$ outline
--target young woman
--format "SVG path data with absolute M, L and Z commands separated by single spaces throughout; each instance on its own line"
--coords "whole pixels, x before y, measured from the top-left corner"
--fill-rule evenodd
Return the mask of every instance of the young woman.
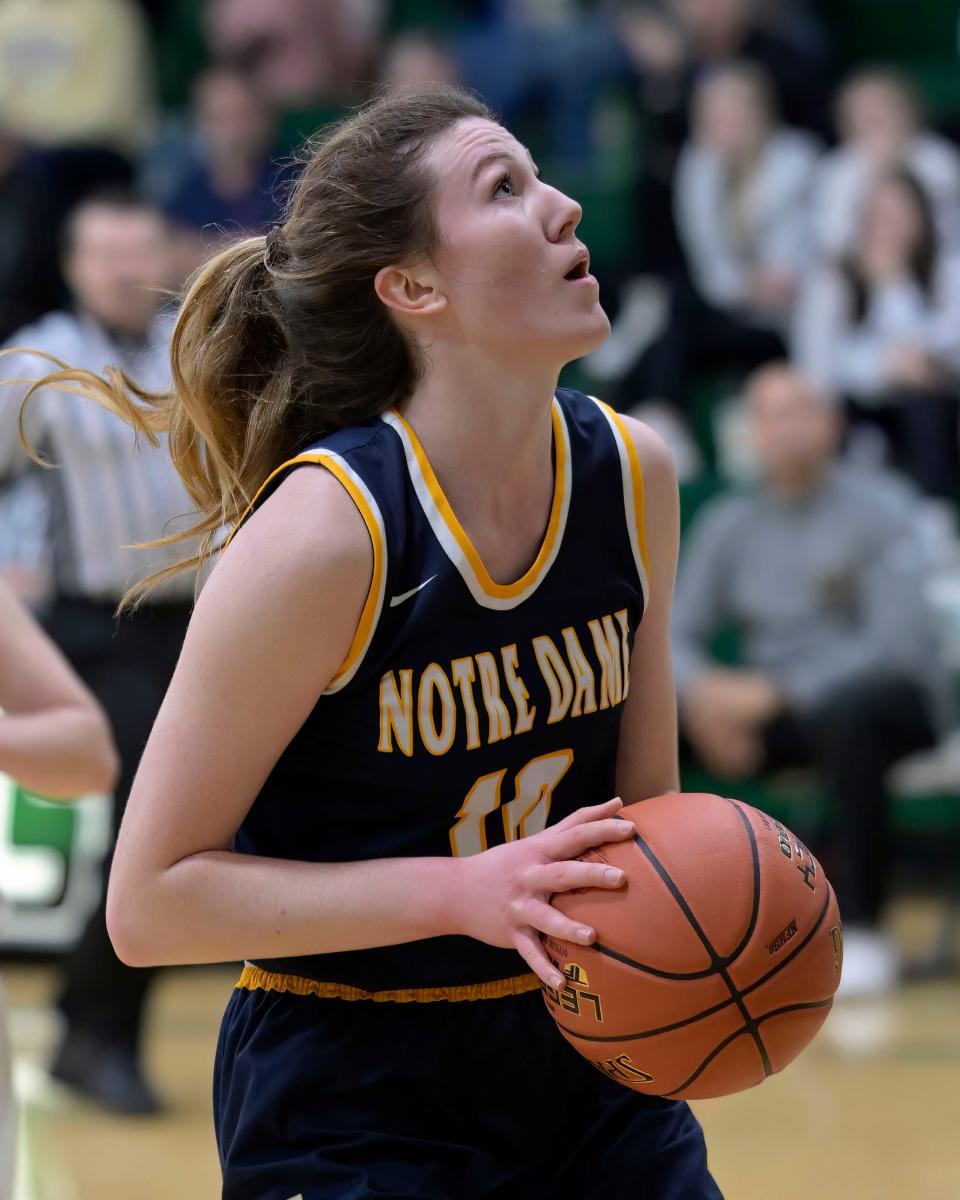
M 824 264 L 810 275 L 797 309 L 793 341 L 794 356 L 815 381 L 846 401 L 852 424 L 877 426 L 888 441 L 893 462 L 913 478 L 926 493 L 953 501 L 960 472 L 957 438 L 958 404 L 960 400 L 960 254 L 943 252 L 926 191 L 911 174 L 898 168 L 878 178 L 867 195 L 854 248 L 847 260 Z
M 555 892 L 621 884 L 620 872 L 577 859 L 587 848 L 631 834 L 620 805 L 677 787 L 675 712 L 667 632 L 678 536 L 676 483 L 662 443 L 585 396 L 555 388 L 562 364 L 599 345 L 609 329 L 577 230 L 581 208 L 541 179 L 527 152 L 476 100 L 451 88 L 377 100 L 318 141 L 280 228 L 227 249 L 199 273 L 185 298 L 173 346 L 176 395 L 136 407 L 118 375 L 58 374 L 151 430 L 170 426 L 172 453 L 200 508 L 199 533 L 237 526 L 200 596 L 177 671 L 142 761 L 118 844 L 107 914 L 117 952 L 131 964 L 248 960 L 224 1018 L 214 1078 L 216 1124 L 227 1200 L 335 1197 L 646 1196 L 672 1200 L 716 1197 L 698 1125 L 685 1105 L 637 1096 L 594 1070 L 557 1036 L 537 991 L 563 979 L 543 950 L 542 932 L 585 944 L 595 937 L 550 906 Z
M 114 785 L 119 763 L 105 715 L 58 651 L 5 585 L 0 584 L 0 749 L 0 770 L 33 792 L 56 798 L 68 798 L 87 793 L 108 791 Z M 14 1128 L 9 1045 L 7 1041 L 3 989 L 0 980 L 0 1200 L 12 1197 Z
M 784 337 L 808 252 L 810 180 L 818 158 L 818 145 L 810 135 L 780 123 L 772 81 L 758 64 L 732 61 L 706 71 L 695 86 L 690 109 L 691 134 L 679 158 L 674 184 L 676 224 L 687 267 L 673 282 L 665 328 L 619 385 L 620 408 L 628 409 L 644 401 L 666 401 L 674 413 L 688 408 L 694 371 L 705 367 L 743 370 L 784 355 Z M 651 421 L 664 417 L 663 405 L 646 409 Z

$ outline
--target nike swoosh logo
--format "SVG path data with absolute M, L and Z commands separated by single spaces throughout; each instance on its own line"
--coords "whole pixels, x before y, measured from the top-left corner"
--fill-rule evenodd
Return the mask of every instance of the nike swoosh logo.
M 392 597 L 389 607 L 394 607 L 403 603 L 424 588 L 437 577 L 435 574 L 417 586 L 401 594 Z

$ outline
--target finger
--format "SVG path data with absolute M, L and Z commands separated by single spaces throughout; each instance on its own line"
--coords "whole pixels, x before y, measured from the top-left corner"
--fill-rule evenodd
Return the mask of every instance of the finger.
M 556 859 L 575 859 L 587 850 L 608 843 L 621 842 L 635 835 L 636 827 L 632 822 L 616 818 L 594 821 L 567 829 L 550 841 L 549 852 Z
M 571 860 L 544 864 L 532 869 L 526 878 L 533 890 L 549 895 L 581 888 L 595 888 L 612 889 L 622 886 L 625 879 L 624 872 L 618 868 L 602 863 Z
M 514 941 L 517 951 L 540 980 L 548 986 L 556 989 L 563 985 L 563 976 L 546 955 L 541 940 L 534 930 L 526 927 L 516 930 Z
M 530 926 L 542 933 L 562 941 L 580 945 L 591 945 L 596 938 L 595 930 L 584 922 L 571 919 L 546 902 L 531 899 L 525 907 Z
M 585 807 L 577 810 L 552 827 L 555 830 L 566 829 L 590 821 L 610 817 L 623 808 L 622 798 L 615 797 L 600 805 Z

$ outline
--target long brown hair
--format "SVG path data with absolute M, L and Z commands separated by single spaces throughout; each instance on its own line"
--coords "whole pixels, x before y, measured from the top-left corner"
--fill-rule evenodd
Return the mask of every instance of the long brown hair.
M 921 182 L 907 168 L 892 168 L 874 182 L 865 207 L 865 212 L 873 195 L 883 188 L 897 187 L 906 195 L 914 207 L 919 227 L 917 239 L 910 251 L 906 265 L 909 275 L 919 287 L 928 303 L 932 301 L 936 286 L 936 274 L 940 259 L 940 242 L 930 197 Z M 863 265 L 859 245 L 841 264 L 841 271 L 845 275 L 851 290 L 853 316 L 858 323 L 865 319 L 873 290 Z M 860 238 L 862 243 L 863 231 L 861 227 Z
M 374 278 L 381 267 L 429 253 L 438 243 L 431 204 L 435 180 L 424 160 L 433 141 L 456 122 L 469 117 L 495 118 L 470 92 L 434 84 L 430 89 L 380 97 L 315 137 L 305 146 L 304 166 L 290 197 L 284 222 L 265 236 L 247 238 L 219 252 L 195 273 L 186 290 L 171 341 L 172 392 L 147 392 L 121 370 L 108 366 L 102 375 L 63 364 L 31 385 L 21 405 L 21 437 L 24 407 L 38 390 L 49 387 L 89 395 L 155 443 L 167 431 L 171 457 L 199 513 L 191 529 L 148 543 L 155 546 L 199 537 L 198 552 L 136 585 L 124 597 L 124 605 L 134 604 L 171 574 L 202 564 L 216 548 L 222 530 L 234 526 L 271 470 L 311 442 L 339 428 L 365 421 L 407 398 L 423 369 L 417 353 L 374 293 Z

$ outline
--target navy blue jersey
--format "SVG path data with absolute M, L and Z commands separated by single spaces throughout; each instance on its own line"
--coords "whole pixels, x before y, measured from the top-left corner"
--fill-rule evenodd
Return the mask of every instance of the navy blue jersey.
M 319 463 L 339 478 L 364 517 L 374 549 L 373 579 L 357 633 L 343 666 L 279 759 L 238 831 L 234 848 L 245 853 L 322 863 L 387 857 L 465 855 L 542 830 L 583 806 L 604 802 L 615 794 L 615 769 L 622 707 L 629 688 L 631 649 L 647 595 L 642 476 L 633 443 L 613 410 L 579 393 L 560 389 L 552 406 L 555 487 L 548 527 L 535 562 L 512 584 L 494 583 L 447 502 L 414 431 L 397 411 L 329 436 L 276 471 L 256 500 L 260 504 L 288 470 Z M 517 954 L 464 937 L 450 936 L 368 950 L 256 961 L 245 970 L 244 985 L 354 997 L 426 999 L 495 995 L 537 986 Z

